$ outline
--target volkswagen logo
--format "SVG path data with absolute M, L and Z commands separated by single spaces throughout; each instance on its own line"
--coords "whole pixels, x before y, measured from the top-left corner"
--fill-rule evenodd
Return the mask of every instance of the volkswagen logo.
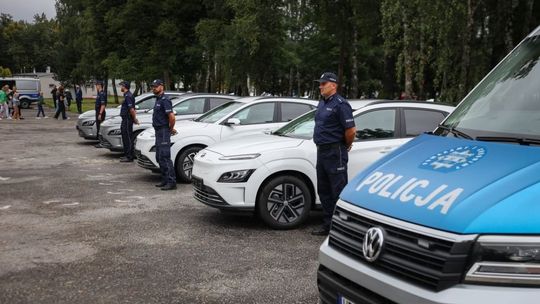
M 384 244 L 384 232 L 381 228 L 377 227 L 373 227 L 368 229 L 365 235 L 362 248 L 365 259 L 370 262 L 377 260 L 383 248 Z

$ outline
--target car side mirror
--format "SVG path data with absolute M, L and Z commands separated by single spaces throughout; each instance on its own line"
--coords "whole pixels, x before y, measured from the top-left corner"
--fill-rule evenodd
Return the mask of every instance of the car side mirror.
M 175 110 L 172 111 L 174 115 L 178 115 L 177 111 Z
M 135 105 L 135 109 L 138 110 L 140 109 L 140 106 L 139 105 Z
M 230 126 L 236 125 L 240 125 L 241 123 L 241 121 L 237 118 L 232 118 L 228 119 L 225 123 L 225 125 Z

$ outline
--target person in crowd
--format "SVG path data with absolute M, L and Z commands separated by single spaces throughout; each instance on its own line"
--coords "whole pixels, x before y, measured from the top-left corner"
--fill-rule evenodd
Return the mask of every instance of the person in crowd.
M 7 93 L 8 101 L 9 115 L 10 115 L 9 119 L 12 119 L 13 117 L 13 98 L 14 90 L 8 87 Z
M 18 120 L 20 120 L 21 119 L 20 114 L 20 109 L 19 111 L 20 105 L 19 94 L 16 87 L 14 86 L 12 90 L 12 97 L 13 111 L 12 115 L 13 119 Z
M 73 99 L 70 89 L 65 89 L 65 98 L 68 111 L 69 110 Z
M 0 90 L 0 121 L 4 115 L 4 118 L 8 118 L 10 117 L 9 112 L 8 99 L 7 92 L 9 88 L 7 85 L 4 85 Z
M 133 162 L 134 158 L 134 151 L 133 128 L 133 123 L 138 124 L 138 121 L 136 117 L 135 102 L 133 95 L 130 91 L 130 83 L 127 81 L 122 81 L 120 84 L 121 91 L 124 95 L 124 100 L 121 106 L 120 115 L 122 119 L 121 126 L 121 133 L 123 146 L 124 156 L 119 160 L 122 162 Z
M 96 85 L 97 94 L 95 102 L 95 109 L 96 120 L 97 135 L 99 139 L 100 126 L 101 124 L 105 119 L 106 115 L 107 97 L 106 93 L 104 90 L 104 82 L 102 81 L 98 81 L 97 80 Z M 99 143 L 94 146 L 97 148 L 103 148 L 103 146 Z
M 38 110 L 36 117 L 38 119 L 40 119 L 40 113 L 44 119 L 45 116 L 46 118 L 44 111 L 43 105 L 44 103 L 43 92 L 40 92 L 40 94 L 38 98 L 37 104 Z
M 356 134 L 356 130 L 351 107 L 348 101 L 337 93 L 338 81 L 337 77 L 334 73 L 326 72 L 318 80 L 320 93 L 322 97 L 317 108 L 315 116 L 315 126 L 313 139 L 317 147 L 317 160 L 316 164 L 317 182 L 317 190 L 323 209 L 323 222 L 322 226 L 311 233 L 314 235 L 328 235 L 330 228 L 332 215 L 340 194 L 348 181 L 347 165 L 348 161 L 348 152 L 351 148 Z
M 57 106 L 57 92 L 58 90 L 56 85 L 53 85 L 53 90 L 52 88 L 51 93 L 52 97 L 55 110 L 56 110 Z
M 75 90 L 75 99 L 77 107 L 77 112 L 80 114 L 82 114 L 82 100 L 83 100 L 81 87 L 78 85 L 76 85 Z
M 59 86 L 57 90 L 57 105 L 56 112 L 54 118 L 57 119 L 59 118 L 60 114 L 62 115 L 62 119 L 65 120 L 67 119 L 66 112 L 65 113 L 66 108 L 66 104 L 64 88 L 63 86 Z
M 155 186 L 159 187 L 163 190 L 173 190 L 177 188 L 176 183 L 176 173 L 171 158 L 171 154 L 170 150 L 171 146 L 170 136 L 176 134 L 175 125 L 175 116 L 172 108 L 172 104 L 169 98 L 164 95 L 164 82 L 158 78 L 152 82 L 153 92 L 157 98 L 153 109 L 152 124 L 155 130 L 155 136 L 156 158 L 160 168 L 161 174 L 161 183 Z

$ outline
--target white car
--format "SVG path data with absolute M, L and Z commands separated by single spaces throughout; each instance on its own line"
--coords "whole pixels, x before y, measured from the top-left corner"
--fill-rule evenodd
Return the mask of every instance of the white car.
M 201 94 L 195 94 L 186 94 L 172 98 L 173 110 L 177 121 L 194 119 L 210 110 L 239 97 L 231 95 Z M 101 126 L 99 138 L 100 144 L 104 147 L 112 151 L 123 151 L 123 145 L 121 133 L 121 125 L 122 119 L 119 115 L 103 122 Z M 133 125 L 133 129 L 134 139 L 140 133 L 145 130 L 152 127 L 152 120 L 153 110 L 148 110 L 147 113 L 143 113 L 137 114 L 139 125 Z
M 192 174 L 195 199 L 205 204 L 226 211 L 245 211 L 256 212 L 268 226 L 278 229 L 287 229 L 296 227 L 304 222 L 312 209 L 320 206 L 316 193 L 316 146 L 313 141 L 314 122 L 315 110 L 298 118 L 271 134 L 261 134 L 224 141 L 200 151 L 195 157 Z M 348 173 L 351 178 L 378 159 L 421 133 L 433 130 L 454 108 L 439 104 L 421 102 L 365 101 L 349 101 L 354 110 L 354 117 L 357 130 L 355 142 L 349 154 Z
M 193 121 L 181 121 L 176 126 L 177 134 L 171 137 L 171 156 L 179 181 L 190 182 L 194 156 L 198 152 L 208 146 L 229 138 L 244 136 L 265 132 L 269 133 L 284 125 L 295 118 L 316 108 L 316 101 L 297 98 L 275 97 L 247 97 L 232 101 L 206 113 Z M 148 129 L 140 134 L 137 138 L 135 150 L 138 165 L 153 171 L 158 171 L 158 164 L 155 157 L 155 134 L 154 129 Z
M 97 127 L 95 123 L 95 110 L 89 110 L 79 115 L 76 128 L 78 130 L 79 136 L 89 140 L 93 140 L 98 139 L 97 131 Z M 150 92 L 144 93 L 135 97 L 135 107 L 138 114 L 152 109 L 155 103 L 156 97 L 153 93 Z M 111 107 L 111 103 L 109 102 L 106 112 L 106 120 L 110 119 L 119 115 L 121 106 Z M 165 94 L 170 98 L 172 98 L 186 94 L 182 92 L 166 91 Z

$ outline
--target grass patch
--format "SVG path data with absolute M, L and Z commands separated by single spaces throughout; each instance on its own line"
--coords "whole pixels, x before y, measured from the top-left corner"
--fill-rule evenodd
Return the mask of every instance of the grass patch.
M 96 109 L 95 108 L 95 99 L 93 98 L 83 98 L 82 107 L 82 112 L 83 112 Z M 77 106 L 75 100 L 73 100 L 70 107 L 66 111 L 74 113 L 77 113 Z M 54 104 L 52 98 L 45 98 L 44 101 L 45 105 L 49 107 L 54 109 Z M 108 101 L 108 107 L 115 108 L 113 107 L 119 106 L 118 105 L 114 103 L 114 98 L 109 96 Z

